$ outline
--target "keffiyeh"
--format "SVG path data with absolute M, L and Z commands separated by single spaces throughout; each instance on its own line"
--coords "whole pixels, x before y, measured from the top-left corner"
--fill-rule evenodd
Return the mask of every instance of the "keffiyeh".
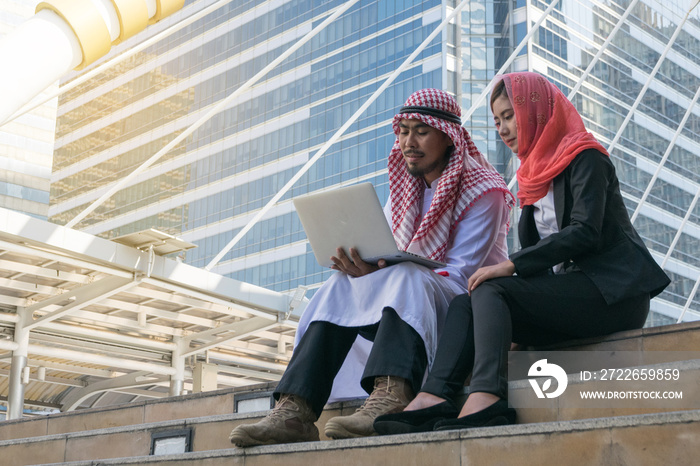
M 461 111 L 455 99 L 445 92 L 437 89 L 423 89 L 412 94 L 394 119 L 392 127 L 397 138 L 389 156 L 388 165 L 392 214 L 392 227 L 395 239 L 400 249 L 422 255 L 438 261 L 444 261 L 451 230 L 476 200 L 490 191 L 502 191 L 509 208 L 514 205 L 514 199 L 502 177 L 477 149 L 466 129 L 461 126 Z M 421 200 L 425 185 L 424 180 L 412 176 L 408 171 L 398 142 L 399 124 L 402 119 L 416 119 L 447 134 L 454 144 L 454 149 L 440 178 L 429 210 L 421 220 Z

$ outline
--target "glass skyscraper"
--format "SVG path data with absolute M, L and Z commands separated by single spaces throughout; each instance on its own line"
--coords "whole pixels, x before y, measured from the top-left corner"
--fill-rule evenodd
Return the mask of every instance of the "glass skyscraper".
M 182 259 L 193 265 L 206 266 L 248 222 L 430 34 L 459 2 L 361 0 L 342 16 L 77 225 L 79 229 L 110 238 L 153 227 L 199 245 Z M 234 1 L 61 96 L 57 128 L 49 219 L 65 225 L 116 182 L 136 168 L 316 26 L 344 2 L 332 0 Z M 453 93 L 467 110 L 550 3 L 516 0 L 471 1 L 454 22 L 442 32 L 294 186 L 213 269 L 230 277 L 279 291 L 318 286 L 332 273 L 317 266 L 290 200 L 293 196 L 338 185 L 370 180 L 383 201 L 389 196 L 385 160 L 394 141 L 389 122 L 409 94 L 423 87 L 438 87 Z M 640 0 L 573 100 L 588 127 L 606 146 L 610 144 L 690 2 Z M 632 214 L 700 83 L 700 22 L 693 12 L 612 153 L 628 208 Z M 530 69 L 548 75 L 567 95 L 610 33 L 630 2 L 561 0 L 507 71 Z M 659 261 L 663 259 L 700 183 L 698 171 L 699 110 L 693 110 L 635 224 Z M 700 220 L 694 211 L 665 267 L 675 283 L 653 302 L 654 324 L 677 319 L 700 271 Z M 467 125 L 478 146 L 510 181 L 517 166 L 494 130 L 486 103 L 478 106 Z M 210 4 L 211 0 L 188 2 L 182 11 L 115 48 L 116 55 Z M 695 298 L 685 318 L 697 319 L 700 301 Z

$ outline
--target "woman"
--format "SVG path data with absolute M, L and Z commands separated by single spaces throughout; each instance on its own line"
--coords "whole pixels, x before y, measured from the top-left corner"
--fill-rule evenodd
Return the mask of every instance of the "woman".
M 511 342 L 528 345 L 543 345 L 571 339 L 597 336 L 643 327 L 649 308 L 650 298 L 661 292 L 671 281 L 653 259 L 631 224 L 620 191 L 614 167 L 606 151 L 584 127 L 581 117 L 557 87 L 535 72 L 505 74 L 493 89 L 491 107 L 499 135 L 522 162 L 517 174 L 522 211 L 519 227 L 521 250 L 502 263 L 478 269 L 468 280 L 468 293 L 452 300 L 431 371 L 421 391 L 402 413 L 380 416 L 375 422 L 375 431 L 382 433 L 403 433 L 515 423 L 515 411 L 508 407 L 506 369 L 508 352 Z M 451 401 L 471 372 L 470 394 L 460 412 Z

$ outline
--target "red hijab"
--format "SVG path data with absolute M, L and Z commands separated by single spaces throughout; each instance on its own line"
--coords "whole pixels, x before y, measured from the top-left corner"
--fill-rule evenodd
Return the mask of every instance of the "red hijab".
M 546 195 L 552 180 L 562 172 L 580 152 L 591 147 L 607 155 L 606 149 L 585 128 L 581 117 L 573 105 L 556 86 L 539 74 L 531 72 L 508 73 L 502 77 L 508 97 L 514 110 L 516 119 L 518 144 L 518 154 L 521 164 L 517 172 L 519 190 L 517 195 L 522 205 L 531 205 Z

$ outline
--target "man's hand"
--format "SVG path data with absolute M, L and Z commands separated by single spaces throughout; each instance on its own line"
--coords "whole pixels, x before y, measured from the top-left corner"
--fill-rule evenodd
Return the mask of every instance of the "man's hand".
M 386 261 L 381 259 L 376 266 L 365 262 L 361 258 L 355 248 L 350 248 L 350 257 L 348 257 L 342 248 L 337 248 L 337 256 L 332 256 L 331 259 L 334 263 L 331 267 L 332 269 L 340 271 L 354 277 L 358 277 L 366 275 L 387 266 Z
M 515 272 L 515 265 L 509 260 L 493 265 L 479 268 L 468 280 L 468 290 L 470 293 L 485 281 L 494 278 L 512 276 Z

